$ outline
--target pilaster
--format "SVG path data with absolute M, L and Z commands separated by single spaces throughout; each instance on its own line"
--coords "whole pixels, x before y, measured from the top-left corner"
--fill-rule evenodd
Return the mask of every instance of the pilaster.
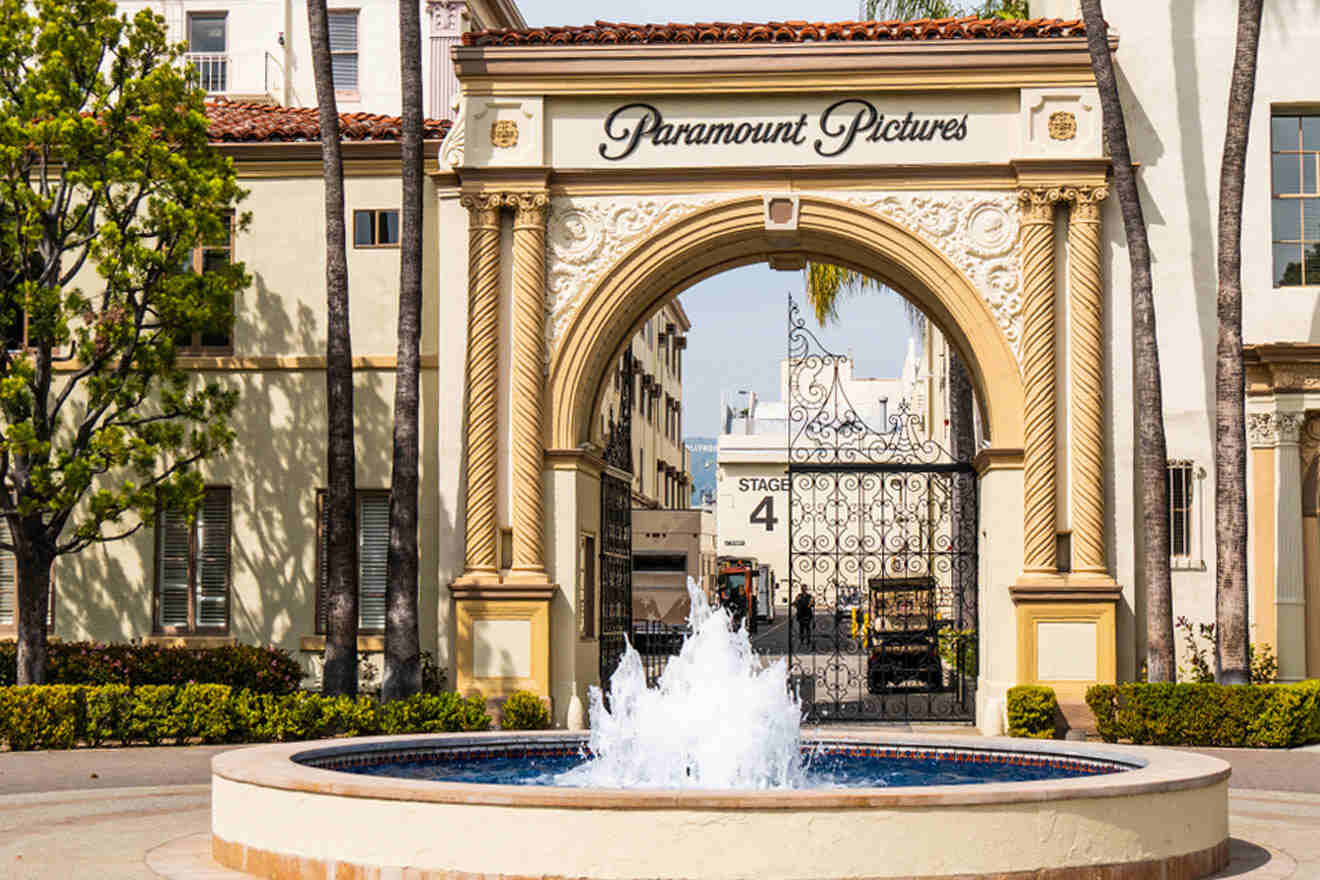
M 1068 233 L 1068 276 L 1070 315 L 1070 446 L 1072 467 L 1071 570 L 1086 574 L 1107 574 L 1104 498 L 1103 376 L 1104 372 L 1101 277 L 1101 203 L 1108 195 L 1107 187 L 1100 186 L 1064 188 L 1063 196 L 1070 206 Z
M 1299 680 L 1306 677 L 1306 601 L 1303 553 L 1301 438 L 1304 415 L 1299 395 L 1275 395 L 1275 410 L 1248 414 L 1248 437 L 1252 450 L 1256 520 L 1253 537 L 1255 564 L 1256 641 L 1272 645 L 1278 659 L 1280 681 Z

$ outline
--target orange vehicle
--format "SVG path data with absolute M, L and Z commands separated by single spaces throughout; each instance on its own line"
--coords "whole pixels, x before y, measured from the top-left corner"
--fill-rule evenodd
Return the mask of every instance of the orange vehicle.
M 717 600 L 721 606 L 730 610 L 734 617 L 734 625 L 740 625 L 744 617 L 748 622 L 749 631 L 755 632 L 757 628 L 757 580 L 760 575 L 760 571 L 754 559 L 735 558 L 721 558 L 717 578 Z

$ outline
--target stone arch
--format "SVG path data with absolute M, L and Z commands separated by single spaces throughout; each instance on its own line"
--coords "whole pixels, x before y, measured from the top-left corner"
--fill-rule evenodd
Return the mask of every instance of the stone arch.
M 1024 385 L 1018 362 L 988 305 L 965 275 L 933 246 L 900 225 L 861 208 L 818 196 L 801 196 L 797 229 L 790 241 L 771 240 L 765 226 L 763 199 L 758 195 L 733 199 L 695 212 L 661 228 L 618 260 L 594 285 L 571 318 L 552 357 L 548 381 L 549 413 L 546 442 L 549 449 L 572 449 L 596 441 L 598 393 L 606 371 L 644 322 L 661 304 L 701 280 L 737 266 L 765 260 L 769 254 L 797 254 L 842 265 L 872 275 L 914 301 L 937 326 L 970 369 L 992 446 L 1002 449 L 1022 449 Z

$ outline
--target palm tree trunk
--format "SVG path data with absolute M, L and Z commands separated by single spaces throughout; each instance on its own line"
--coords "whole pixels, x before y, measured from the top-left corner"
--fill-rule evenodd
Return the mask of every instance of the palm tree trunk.
M 352 355 L 350 334 L 342 154 L 330 52 L 326 0 L 308 0 L 308 20 L 321 135 L 325 204 L 327 313 L 327 461 L 326 540 L 327 579 L 326 594 L 326 642 L 324 659 L 323 694 L 357 694 L 358 577 Z
M 1167 451 L 1163 420 L 1162 391 L 1148 237 L 1127 138 L 1124 118 L 1100 0 L 1080 0 L 1089 50 L 1102 108 L 1104 139 L 1113 162 L 1113 184 L 1122 213 L 1129 254 L 1132 295 L 1137 477 L 1141 487 L 1142 523 L 1145 545 L 1141 564 L 1146 593 L 1147 631 L 1147 673 L 1150 681 L 1172 681 L 1176 679 L 1169 546 L 1169 518 L 1167 476 Z
M 1215 516 L 1216 524 L 1216 649 L 1220 683 L 1241 684 L 1249 682 L 1247 599 L 1247 528 L 1245 394 L 1242 350 L 1241 225 L 1246 157 L 1253 101 L 1263 0 L 1240 0 L 1234 61 L 1231 79 L 1219 192 L 1216 390 Z
M 400 282 L 392 478 L 385 642 L 385 668 L 382 689 L 383 700 L 399 699 L 421 691 L 418 606 L 419 362 L 422 305 L 423 191 L 421 38 L 419 0 L 400 0 L 399 11 L 401 50 L 402 128 L 401 278 Z

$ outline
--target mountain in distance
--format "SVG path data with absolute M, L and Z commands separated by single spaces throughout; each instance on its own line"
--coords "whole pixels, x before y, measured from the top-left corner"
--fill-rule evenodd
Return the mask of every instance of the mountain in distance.
M 690 504 L 694 507 L 700 506 L 704 494 L 708 493 L 713 503 L 716 489 L 716 468 L 717 442 L 715 438 L 701 437 L 688 437 L 683 439 L 689 451 L 689 466 L 693 481 L 693 490 Z

